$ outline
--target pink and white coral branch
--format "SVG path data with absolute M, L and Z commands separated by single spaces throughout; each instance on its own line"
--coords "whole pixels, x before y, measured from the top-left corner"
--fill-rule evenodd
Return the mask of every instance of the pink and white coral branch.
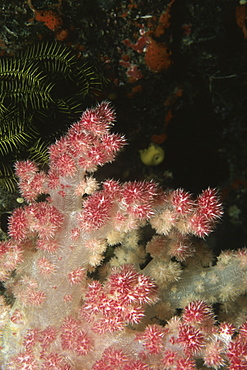
M 0 244 L 0 277 L 4 282 L 9 305 L 0 300 L 0 328 L 2 333 L 0 362 L 2 370 L 41 370 L 45 369 L 68 370 L 155 370 L 196 370 L 198 358 L 206 367 L 217 369 L 229 365 L 229 370 L 246 369 L 246 322 L 239 329 L 229 323 L 217 323 L 210 303 L 231 300 L 245 292 L 242 282 L 246 280 L 246 251 L 230 252 L 219 255 L 217 266 L 208 266 L 204 272 L 197 254 L 201 255 L 195 242 L 209 234 L 222 214 L 222 208 L 216 190 L 208 188 L 196 198 L 182 189 L 165 191 L 152 181 L 135 181 L 122 184 L 111 178 L 99 184 L 92 176 L 97 167 L 114 160 L 118 152 L 125 144 L 124 136 L 109 132 L 115 120 L 115 113 L 108 102 L 103 102 L 94 108 L 87 109 L 78 121 L 71 126 L 67 134 L 55 142 L 49 149 L 50 160 L 48 173 L 40 171 L 36 164 L 28 160 L 16 163 L 16 173 L 19 177 L 19 188 L 26 202 L 24 206 L 15 210 L 9 219 L 9 240 Z M 184 308 L 182 315 L 170 318 L 177 308 Z M 141 236 L 141 232 L 147 226 L 147 240 Z M 234 290 L 233 274 L 240 288 Z M 222 288 L 215 288 L 219 281 Z M 206 290 L 203 300 L 199 297 Z

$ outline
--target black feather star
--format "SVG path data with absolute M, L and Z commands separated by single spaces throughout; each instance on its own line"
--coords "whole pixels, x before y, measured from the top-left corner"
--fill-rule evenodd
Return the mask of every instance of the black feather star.
M 90 103 L 90 98 L 99 92 L 106 81 L 101 72 L 95 65 L 83 60 L 76 55 L 71 49 L 58 42 L 43 42 L 32 45 L 14 57 L 0 57 L 0 186 L 4 186 L 10 191 L 15 189 L 15 179 L 12 168 L 15 160 L 28 157 L 44 165 L 47 161 L 47 146 L 58 136 L 65 132 L 67 128 Z

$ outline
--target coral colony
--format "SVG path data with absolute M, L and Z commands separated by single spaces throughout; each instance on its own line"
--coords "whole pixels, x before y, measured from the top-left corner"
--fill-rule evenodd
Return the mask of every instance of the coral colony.
M 222 252 L 216 261 L 212 262 L 212 256 L 203 238 L 211 232 L 223 212 L 215 189 L 207 188 L 195 199 L 187 192 L 181 189 L 165 191 L 152 181 L 119 183 L 111 178 L 99 184 L 92 174 L 99 166 L 112 161 L 126 142 L 122 136 L 110 133 L 110 128 L 115 119 L 114 111 L 106 101 L 96 107 L 85 111 L 79 121 L 71 126 L 67 134 L 49 148 L 50 164 L 48 173 L 42 172 L 32 161 L 16 162 L 16 173 L 19 178 L 19 188 L 27 204 L 13 212 L 9 224 L 9 240 L 0 243 L 0 277 L 6 288 L 6 297 L 1 296 L 1 370 L 41 370 L 45 369 L 68 370 L 116 370 L 142 370 L 157 369 L 161 370 L 224 369 L 247 369 L 247 331 L 245 294 L 247 277 L 247 250 Z M 212 303 L 220 303 L 218 313 L 213 310 Z

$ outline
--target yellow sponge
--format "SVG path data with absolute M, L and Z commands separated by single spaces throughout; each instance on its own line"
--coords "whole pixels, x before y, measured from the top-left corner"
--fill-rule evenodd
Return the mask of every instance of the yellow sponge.
M 154 166 L 158 165 L 164 160 L 165 154 L 163 149 L 159 146 L 152 143 L 151 143 L 147 149 L 141 150 L 139 151 L 141 160 L 145 165 Z

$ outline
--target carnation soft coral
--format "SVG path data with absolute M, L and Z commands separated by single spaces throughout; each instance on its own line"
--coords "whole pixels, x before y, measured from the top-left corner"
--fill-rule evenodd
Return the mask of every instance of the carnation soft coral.
M 26 204 L 13 212 L 9 220 L 9 239 L 0 244 L 0 276 L 5 286 L 5 297 L 1 296 L 0 309 L 0 322 L 2 334 L 0 363 L 3 370 L 40 370 L 45 369 L 68 370 L 100 370 L 104 369 L 143 370 L 155 369 L 168 370 L 211 368 L 247 369 L 246 356 L 247 351 L 244 295 L 246 291 L 247 250 L 222 252 L 216 263 L 212 264 L 212 257 L 202 238 L 209 234 L 222 214 L 222 209 L 216 189 L 207 188 L 197 198 L 182 189 L 164 191 L 153 181 L 119 183 L 111 178 L 99 184 L 93 176 L 94 171 L 105 163 L 113 161 L 117 153 L 125 144 L 124 136 L 109 132 L 116 115 L 108 102 L 103 102 L 94 108 L 86 109 L 79 121 L 73 124 L 66 134 L 49 148 L 50 157 L 49 170 L 45 173 L 29 160 L 16 163 L 16 173 L 19 178 L 19 187 Z M 221 308 L 216 319 L 212 304 L 221 303 Z M 232 302 L 239 310 L 232 310 Z

